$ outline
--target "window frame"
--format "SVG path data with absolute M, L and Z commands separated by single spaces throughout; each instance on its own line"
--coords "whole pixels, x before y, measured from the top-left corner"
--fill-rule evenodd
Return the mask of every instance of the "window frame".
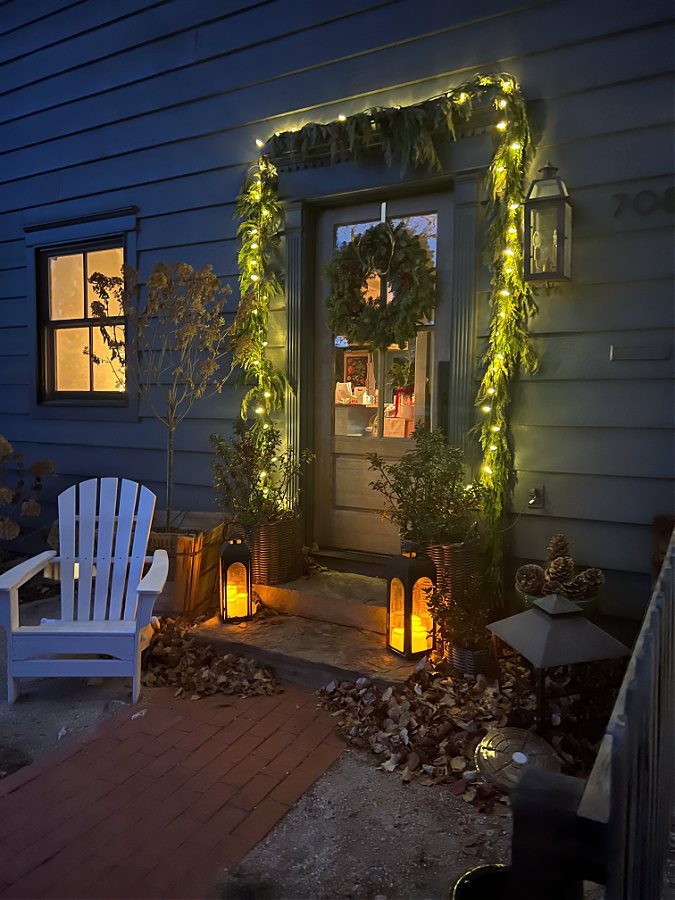
M 49 267 L 49 260 L 57 256 L 81 254 L 85 259 L 83 275 L 85 296 L 82 303 L 86 303 L 86 286 L 89 273 L 86 264 L 87 253 L 121 247 L 125 264 L 123 235 L 111 236 L 104 238 L 38 249 L 38 284 L 37 288 L 38 310 L 38 335 L 39 349 L 37 361 L 38 365 L 39 403 L 66 403 L 70 405 L 103 406 L 126 406 L 128 401 L 128 388 L 123 391 L 59 391 L 56 387 L 56 367 L 55 334 L 57 330 L 79 327 L 92 328 L 92 317 L 84 317 L 77 319 L 53 319 L 51 315 Z M 127 335 L 127 321 L 125 317 L 112 317 L 108 321 L 123 324 L 125 328 L 125 343 Z M 91 384 L 94 363 L 90 358 L 90 380 Z
M 98 242 L 110 244 L 116 241 L 123 249 L 123 257 L 125 264 L 137 269 L 137 207 L 124 208 L 82 215 L 74 218 L 25 225 L 23 230 L 26 254 L 26 291 L 29 333 L 32 337 L 34 364 L 31 368 L 30 397 L 30 414 L 37 420 L 47 419 L 85 422 L 104 421 L 139 421 L 139 400 L 137 392 L 127 389 L 121 403 L 119 396 L 110 400 L 108 392 L 89 392 L 81 399 L 70 396 L 72 392 L 64 392 L 55 399 L 48 399 L 44 396 L 42 376 L 42 339 L 40 303 L 45 291 L 40 291 L 40 267 L 41 255 L 64 253 L 87 245 L 87 250 Z M 127 321 L 125 336 L 127 342 L 133 341 L 133 330 Z

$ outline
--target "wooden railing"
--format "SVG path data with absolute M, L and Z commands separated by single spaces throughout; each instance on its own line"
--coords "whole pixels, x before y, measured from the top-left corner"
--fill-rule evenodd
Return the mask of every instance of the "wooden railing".
M 512 853 L 513 896 L 528 900 L 544 897 L 571 900 L 581 896 L 584 878 L 605 884 L 605 900 L 662 900 L 675 794 L 675 536 L 674 531 L 592 772 L 585 785 L 581 780 L 527 772 L 513 794 L 514 830 Z

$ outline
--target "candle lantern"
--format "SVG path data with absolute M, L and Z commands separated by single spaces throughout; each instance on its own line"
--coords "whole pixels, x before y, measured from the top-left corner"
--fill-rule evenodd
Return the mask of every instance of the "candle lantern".
M 406 541 L 402 545 L 401 555 L 392 559 L 388 580 L 387 628 L 387 645 L 389 649 L 407 658 L 415 658 L 431 651 L 434 647 L 435 636 L 433 621 L 428 608 L 428 590 L 433 587 L 436 577 L 436 569 L 434 563 L 425 556 L 419 556 L 414 545 Z
M 253 613 L 252 598 L 252 581 L 251 556 L 250 551 L 242 537 L 227 537 L 221 548 L 221 614 L 223 622 L 251 618 Z
M 567 188 L 563 180 L 557 176 L 557 168 L 548 163 L 540 171 L 542 177 L 533 181 L 524 204 L 525 221 L 524 234 L 524 280 L 531 282 L 555 282 L 567 280 L 571 277 L 571 211 L 572 205 Z

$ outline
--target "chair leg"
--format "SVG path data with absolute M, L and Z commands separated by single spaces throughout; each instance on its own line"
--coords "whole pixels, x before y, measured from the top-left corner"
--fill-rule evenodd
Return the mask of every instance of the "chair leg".
M 19 679 L 8 676 L 7 682 L 8 696 L 8 703 L 13 704 L 17 700 L 19 693 Z
M 132 704 L 136 704 L 139 698 L 141 685 L 141 654 L 137 647 L 135 657 L 134 670 L 132 688 Z

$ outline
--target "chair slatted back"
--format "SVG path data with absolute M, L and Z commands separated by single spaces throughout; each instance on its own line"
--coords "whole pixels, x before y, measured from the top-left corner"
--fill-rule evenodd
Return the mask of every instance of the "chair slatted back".
M 64 491 L 58 498 L 61 571 L 61 619 L 82 621 L 133 619 L 136 613 L 137 587 L 142 575 L 149 534 L 153 519 L 156 497 L 149 489 L 127 479 L 103 478 L 87 480 Z

